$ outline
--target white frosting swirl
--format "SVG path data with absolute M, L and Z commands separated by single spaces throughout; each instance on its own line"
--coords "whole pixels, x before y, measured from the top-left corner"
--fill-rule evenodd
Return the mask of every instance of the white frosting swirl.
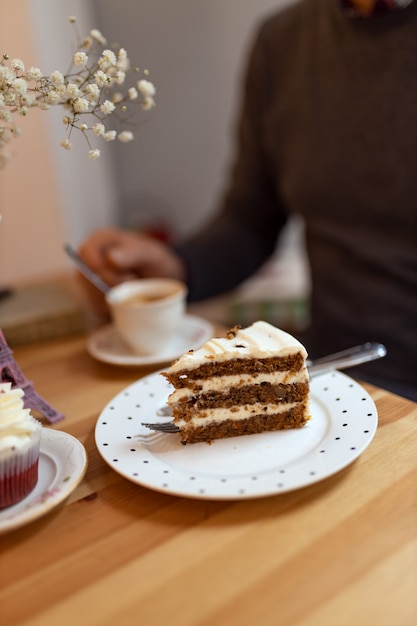
M 13 388 L 10 382 L 0 383 L 0 452 L 7 450 L 19 448 L 26 448 L 28 444 L 32 441 L 34 434 L 41 430 L 41 424 L 31 414 L 29 409 L 24 408 L 23 397 L 24 393 L 22 389 L 17 388 Z
M 228 338 L 213 338 L 199 349 L 187 352 L 171 365 L 169 373 L 177 372 L 183 369 L 190 369 L 211 361 L 216 362 L 226 361 L 232 358 L 257 358 L 282 357 L 301 352 L 303 359 L 307 358 L 307 353 L 304 346 L 290 334 L 263 321 L 257 321 L 247 328 L 239 330 Z

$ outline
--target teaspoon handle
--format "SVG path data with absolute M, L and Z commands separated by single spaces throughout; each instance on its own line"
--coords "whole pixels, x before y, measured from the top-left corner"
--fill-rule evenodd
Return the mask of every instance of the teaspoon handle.
M 64 248 L 69 257 L 71 258 L 81 273 L 98 289 L 105 294 L 109 291 L 110 287 L 101 278 L 98 274 L 97 274 L 83 261 L 75 250 L 70 244 L 65 244 Z

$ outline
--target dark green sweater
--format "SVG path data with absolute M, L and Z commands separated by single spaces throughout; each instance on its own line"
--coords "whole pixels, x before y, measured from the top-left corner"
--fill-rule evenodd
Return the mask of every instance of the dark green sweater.
M 337 0 L 305 0 L 269 18 L 260 28 L 249 61 L 239 128 L 237 156 L 223 204 L 209 227 L 179 247 L 189 266 L 191 299 L 200 299 L 232 289 L 257 269 L 273 251 L 281 229 L 290 213 L 302 214 L 306 225 L 306 240 L 312 271 L 312 325 L 307 337 L 301 337 L 312 357 L 367 341 L 385 342 L 389 356 L 364 366 L 358 375 L 417 400 L 417 2 L 402 10 L 368 19 L 351 19 L 341 11 Z

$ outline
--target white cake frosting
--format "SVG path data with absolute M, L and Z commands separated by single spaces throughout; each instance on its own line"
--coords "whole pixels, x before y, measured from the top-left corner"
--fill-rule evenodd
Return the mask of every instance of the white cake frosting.
M 34 435 L 38 434 L 42 428 L 41 424 L 30 414 L 30 409 L 24 408 L 23 396 L 24 394 L 23 390 L 19 388 L 13 388 L 10 382 L 0 383 L 0 453 L 4 456 L 9 450 L 10 454 L 14 453 L 18 450 L 24 452 L 33 444 Z
M 290 334 L 263 321 L 257 321 L 247 328 L 237 330 L 232 338 L 213 338 L 197 350 L 187 352 L 171 365 L 170 372 L 177 372 L 183 369 L 190 369 L 201 365 L 215 358 L 217 362 L 225 361 L 234 358 L 257 358 L 280 357 L 301 352 L 303 358 L 307 358 L 307 353 L 303 345 Z

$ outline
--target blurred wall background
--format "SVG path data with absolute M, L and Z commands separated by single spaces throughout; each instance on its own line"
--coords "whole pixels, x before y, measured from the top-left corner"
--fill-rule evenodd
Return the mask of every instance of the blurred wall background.
M 34 109 L 26 118 L 18 118 L 23 135 L 9 144 L 12 158 L 5 169 L 0 169 L 0 213 L 2 217 L 0 224 L 0 285 L 8 284 L 18 278 L 35 276 L 50 271 L 50 266 L 59 264 L 64 226 L 61 212 L 59 208 L 61 191 L 55 177 L 51 173 L 53 162 L 48 146 L 48 132 L 44 113 Z M 25 59 L 28 66 L 39 64 L 39 56 L 34 28 L 29 15 L 26 0 L 0 3 L 0 54 L 9 54 L 11 59 L 16 58 Z
M 84 145 L 76 145 L 72 152 L 66 152 L 58 145 L 64 134 L 61 110 L 45 112 L 32 111 L 22 124 L 23 136 L 13 143 L 13 161 L 0 174 L 0 213 L 4 216 L 0 226 L 0 283 L 32 278 L 69 267 L 62 250 L 64 240 L 76 244 L 99 225 L 120 222 L 146 226 L 161 222 L 179 237 L 187 235 L 203 223 L 214 208 L 225 183 L 234 141 L 234 132 L 243 65 L 256 23 L 269 11 L 290 4 L 290 0 L 131 0 L 15 0 L 0 3 L 0 31 L 1 51 L 23 59 L 27 66 L 38 65 L 45 74 L 57 68 L 65 71 L 72 54 L 73 35 L 67 17 L 76 14 L 81 32 L 86 33 L 93 27 L 100 28 L 110 41 L 116 41 L 126 48 L 133 63 L 148 69 L 157 89 L 157 106 L 138 129 L 136 142 L 117 146 L 105 144 L 99 161 L 88 160 Z
M 104 32 L 125 46 L 133 63 L 148 69 L 157 89 L 157 106 L 138 130 L 138 140 L 126 146 L 115 146 L 115 171 L 121 219 L 129 225 L 148 225 L 159 221 L 180 237 L 191 233 L 204 222 L 214 208 L 225 183 L 233 149 L 237 110 L 240 100 L 242 74 L 254 31 L 260 19 L 271 10 L 289 4 L 288 0 L 177 0 L 141 0 L 137 2 L 130 0 L 94 0 L 98 21 Z

